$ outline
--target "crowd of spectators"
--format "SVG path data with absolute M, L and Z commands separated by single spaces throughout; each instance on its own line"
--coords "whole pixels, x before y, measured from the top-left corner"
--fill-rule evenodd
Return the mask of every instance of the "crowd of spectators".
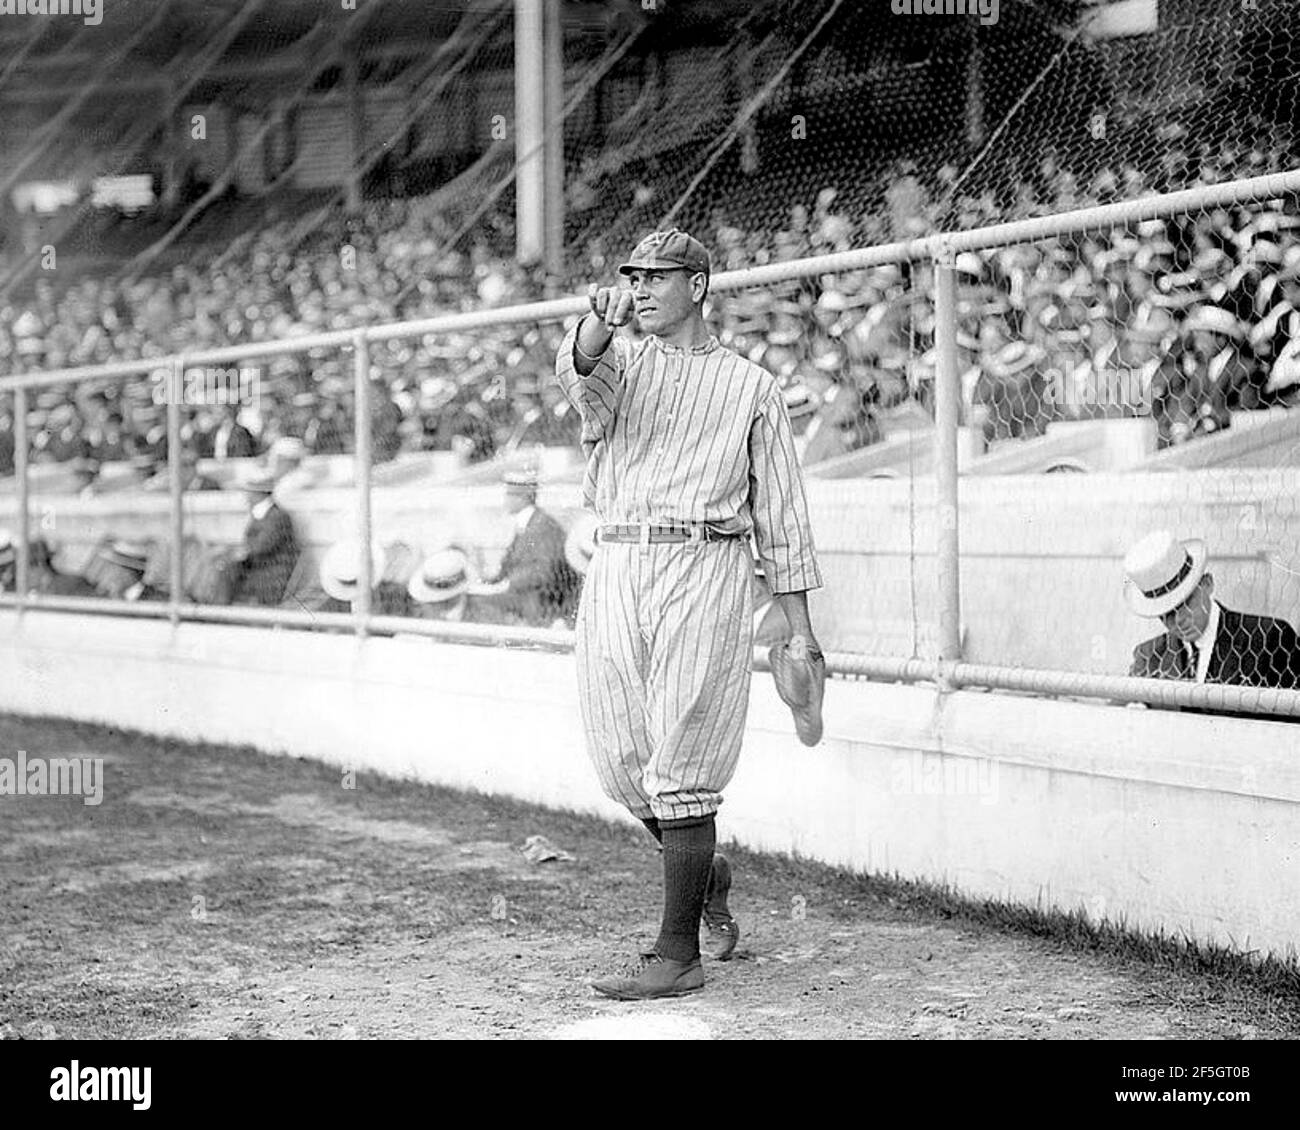
M 1158 419 L 1162 445 L 1227 426 L 1230 410 L 1286 402 L 1300 387 L 1300 220 L 1291 201 L 1262 202 L 959 256 L 959 351 L 969 423 L 981 418 L 989 440 L 1036 435 L 1054 418 L 1149 412 Z M 509 260 L 505 235 L 451 247 L 450 221 L 417 199 L 376 204 L 365 217 L 300 239 L 287 221 L 244 235 L 213 261 L 186 262 L 130 282 L 83 278 L 65 287 L 43 278 L 26 299 L 0 310 L 0 371 L 18 372 L 148 357 L 517 303 L 543 297 L 538 278 Z M 909 399 L 929 404 L 935 360 L 932 288 L 928 268 L 906 263 L 717 295 L 714 318 L 723 341 L 774 371 L 789 389 L 790 403 L 823 420 L 820 438 L 806 444 L 806 462 L 874 441 L 876 414 Z M 473 463 L 523 444 L 577 445 L 579 421 L 549 376 L 560 326 L 536 324 L 392 340 L 371 347 L 372 450 L 377 461 L 405 451 L 454 450 Z M 952 165 L 924 175 L 905 163 L 888 169 L 886 205 L 868 224 L 874 242 L 1023 218 L 1300 165 L 1290 137 L 1207 150 L 1170 131 L 1155 166 L 1106 168 L 1083 184 L 1049 155 L 1009 200 L 962 190 Z M 201 456 L 258 454 L 288 436 L 313 453 L 345 453 L 353 449 L 353 360 L 346 348 L 254 360 L 257 400 L 230 408 L 208 405 L 186 410 L 184 439 Z M 74 461 L 89 475 L 106 460 L 156 465 L 166 457 L 165 411 L 153 380 L 36 392 L 28 428 L 35 460 Z M 810 206 L 796 205 L 781 232 L 748 231 L 720 219 L 695 227 L 713 250 L 717 271 L 860 247 L 864 221 L 837 211 L 837 191 L 826 188 Z M 13 470 L 12 404 L 0 400 L 0 476 Z M 588 248 L 573 280 L 611 273 L 605 248 Z M 1100 387 L 1116 372 L 1135 374 L 1126 403 Z

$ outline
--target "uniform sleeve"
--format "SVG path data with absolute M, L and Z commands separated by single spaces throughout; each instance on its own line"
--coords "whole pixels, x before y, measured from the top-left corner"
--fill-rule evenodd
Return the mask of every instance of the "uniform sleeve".
M 622 398 L 630 348 L 625 340 L 615 335 L 593 371 L 585 377 L 579 374 L 574 365 L 574 352 L 578 330 L 583 323 L 581 319 L 565 335 L 558 350 L 555 368 L 557 380 L 566 397 L 579 413 L 581 421 L 581 443 L 586 453 L 602 438 L 608 438 Z
M 755 541 L 765 576 L 774 595 L 820 588 L 823 582 L 816 557 L 802 473 L 794 443 L 793 432 L 783 398 L 777 386 L 772 381 L 751 427 L 749 443 L 750 469 L 750 499 L 755 529 Z

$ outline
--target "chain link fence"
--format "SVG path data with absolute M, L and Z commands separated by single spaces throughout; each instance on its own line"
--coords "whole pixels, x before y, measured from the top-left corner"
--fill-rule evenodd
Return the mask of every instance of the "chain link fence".
M 1229 654 L 1199 676 L 1176 645 L 1164 666 L 1134 654 L 1139 643 L 1168 633 L 1158 616 L 1138 612 L 1126 588 L 1126 554 L 1156 530 L 1206 546 L 1195 564 L 1226 612 L 1294 622 L 1300 596 L 1298 428 L 1291 404 L 1291 305 L 1296 293 L 1295 172 L 1010 224 L 716 275 L 708 314 L 723 343 L 770 369 L 781 382 L 805 467 L 827 582 L 813 613 L 838 674 L 1288 716 L 1300 714 L 1290 661 L 1273 668 L 1283 641 L 1260 619 L 1219 626 Z M 586 308 L 578 298 L 109 365 L 2 378 L 14 405 L 14 475 L 3 482 L 12 556 L 2 577 L 8 606 L 106 611 L 566 649 L 585 560 L 575 415 L 553 386 L 552 360 L 566 321 Z M 546 593 L 522 607 L 500 588 L 515 525 L 504 476 L 527 471 L 541 478 L 537 501 L 569 536 Z M 417 353 L 426 361 L 427 446 L 396 443 L 390 372 Z M 76 452 L 44 452 L 30 443 L 70 401 L 108 430 L 98 467 Z M 528 412 L 498 419 L 458 394 L 495 383 L 528 401 Z M 103 460 L 115 422 L 129 412 L 135 447 Z M 256 458 L 242 432 L 264 415 L 277 423 Z M 770 607 L 756 621 L 759 642 L 784 630 Z M 1131 578 L 1150 586 L 1157 561 L 1129 562 Z

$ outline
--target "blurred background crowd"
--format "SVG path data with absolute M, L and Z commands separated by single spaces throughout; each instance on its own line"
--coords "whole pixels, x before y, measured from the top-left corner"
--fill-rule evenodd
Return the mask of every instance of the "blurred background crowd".
M 1164 446 L 1227 426 L 1230 410 L 1288 403 L 1300 388 L 1295 317 L 1300 308 L 1300 215 L 1291 200 L 1274 200 L 1252 208 L 1219 209 L 959 257 L 960 358 L 969 423 L 981 422 L 989 441 L 1037 435 L 1056 418 L 1152 413 Z M 40 279 L 29 296 L 0 310 L 0 370 L 11 373 L 152 356 L 520 303 L 543 297 L 542 280 L 481 237 L 462 251 L 447 247 L 447 219 L 414 199 L 392 201 L 297 243 L 289 220 L 249 233 L 211 262 L 188 262 L 128 281 Z M 793 414 L 827 416 L 827 440 L 806 451 L 809 461 L 874 442 L 877 414 L 910 399 L 928 406 L 935 362 L 932 281 L 927 269 L 904 264 L 716 295 L 713 318 L 722 340 L 772 370 L 786 386 Z M 538 324 L 379 343 L 372 349 L 372 448 L 377 462 L 403 451 L 456 450 L 471 464 L 523 445 L 577 445 L 579 421 L 550 378 L 559 325 Z M 1300 164 L 1292 137 L 1205 150 L 1170 126 L 1156 166 L 1107 168 L 1084 184 L 1049 155 L 1011 201 L 961 192 L 953 165 L 926 179 L 907 161 L 887 170 L 887 210 L 869 219 L 882 241 L 932 234 L 956 209 L 960 228 L 1043 215 Z M 233 406 L 208 405 L 186 415 L 184 438 L 200 458 L 257 455 L 288 436 L 316 455 L 347 453 L 354 443 L 351 353 L 317 350 L 252 364 L 255 397 Z M 132 459 L 144 470 L 166 457 L 165 412 L 156 381 L 136 380 L 36 393 L 29 425 L 33 459 L 94 464 Z M 714 253 L 715 272 L 850 249 L 864 218 L 840 210 L 835 189 L 825 189 L 811 206 L 794 206 L 781 230 L 746 230 L 722 221 L 700 233 Z M 619 250 L 593 246 L 567 287 L 610 274 Z M 12 472 L 12 404 L 0 405 L 0 475 Z M 1124 404 L 1100 387 L 1117 373 L 1134 376 L 1142 397 Z M 1064 399 L 1054 372 L 1077 387 Z

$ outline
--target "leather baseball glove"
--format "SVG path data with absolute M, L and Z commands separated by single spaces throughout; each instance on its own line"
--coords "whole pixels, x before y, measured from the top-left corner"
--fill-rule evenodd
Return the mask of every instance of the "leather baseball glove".
M 792 712 L 798 736 L 804 745 L 811 747 L 819 743 L 823 732 L 822 708 L 826 678 L 826 667 L 824 658 L 803 635 L 796 635 L 784 643 L 775 645 L 769 649 L 769 662 L 778 694 Z

